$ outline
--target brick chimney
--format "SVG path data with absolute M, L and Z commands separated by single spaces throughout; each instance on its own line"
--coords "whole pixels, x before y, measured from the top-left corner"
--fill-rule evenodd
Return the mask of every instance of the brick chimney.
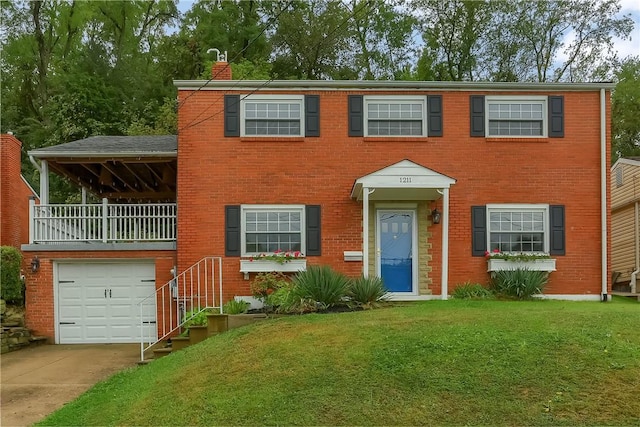
M 218 49 L 212 48 L 208 49 L 207 53 L 215 52 L 217 56 L 216 57 L 216 62 L 213 64 L 211 72 L 211 80 L 232 80 L 232 73 L 230 65 L 227 61 L 227 51 L 222 52 Z
M 219 62 L 215 62 L 212 67 L 211 72 L 211 76 L 212 80 L 232 80 L 232 71 L 229 63 L 225 61 L 221 61 Z
M 28 243 L 28 197 L 32 194 L 27 185 L 23 180 L 21 174 L 21 152 L 22 142 L 10 134 L 0 134 L 0 244 L 12 246 L 19 248 L 22 243 Z

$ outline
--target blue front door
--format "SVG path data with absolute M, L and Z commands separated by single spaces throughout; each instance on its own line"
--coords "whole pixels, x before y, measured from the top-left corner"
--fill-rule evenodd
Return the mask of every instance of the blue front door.
M 413 292 L 413 245 L 414 211 L 388 211 L 378 211 L 378 245 L 380 276 L 389 292 Z

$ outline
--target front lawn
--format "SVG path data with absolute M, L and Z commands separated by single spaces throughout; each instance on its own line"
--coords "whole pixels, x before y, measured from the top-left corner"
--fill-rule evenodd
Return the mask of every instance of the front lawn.
M 613 303 L 541 301 L 514 302 L 453 300 L 406 304 L 375 310 L 334 314 L 315 314 L 282 318 L 229 332 L 145 366 L 125 371 L 100 384 L 43 421 L 42 425 L 469 425 L 640 425 L 640 303 L 616 299 Z

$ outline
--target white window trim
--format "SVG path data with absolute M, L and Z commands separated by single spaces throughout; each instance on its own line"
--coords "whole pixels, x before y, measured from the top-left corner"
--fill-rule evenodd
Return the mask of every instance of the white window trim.
M 538 138 L 548 138 L 548 97 L 544 96 L 533 96 L 485 96 L 485 137 L 490 138 L 521 138 L 525 139 Z M 512 103 L 510 102 L 523 103 L 538 103 L 542 104 L 542 135 L 494 135 L 490 134 L 489 127 L 490 120 L 489 117 L 489 105 L 497 103 Z
M 550 249 L 550 241 L 549 204 L 486 204 L 486 248 L 490 248 L 491 229 L 490 224 L 490 212 L 511 212 L 518 211 L 516 212 L 535 211 L 543 211 L 544 228 L 543 245 L 543 253 L 548 254 Z M 523 252 L 526 253 L 541 253 L 539 252 Z
M 408 95 L 379 95 L 375 96 L 363 96 L 364 104 L 364 118 L 364 137 L 397 138 L 425 137 L 428 135 L 427 102 L 426 96 Z M 372 103 L 422 103 L 422 135 L 369 135 L 368 130 L 368 106 Z
M 241 137 L 272 138 L 299 138 L 305 136 L 305 108 L 304 95 L 282 95 L 274 94 L 264 95 L 249 95 L 241 96 L 240 115 L 240 133 Z M 246 114 L 245 110 L 247 102 L 281 102 L 298 103 L 300 106 L 300 135 L 246 135 Z
M 262 211 L 266 212 L 283 211 L 300 211 L 301 243 L 301 248 L 300 252 L 304 255 L 306 255 L 306 242 L 305 205 L 262 205 L 249 204 L 245 205 L 241 205 L 241 257 L 252 257 L 260 254 L 260 252 L 256 253 L 252 252 L 246 252 L 246 211 Z

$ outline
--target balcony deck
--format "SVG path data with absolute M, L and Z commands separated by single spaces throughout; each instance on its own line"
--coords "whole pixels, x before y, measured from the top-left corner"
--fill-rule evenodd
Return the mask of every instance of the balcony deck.
M 105 198 L 101 204 L 37 205 L 32 201 L 30 205 L 29 218 L 29 229 L 30 241 L 27 249 L 45 250 L 46 246 L 54 246 L 59 250 L 76 250 L 80 247 L 89 249 L 87 244 L 91 244 L 96 250 L 114 248 L 122 249 L 123 245 L 135 246 L 141 248 L 175 249 L 176 233 L 176 203 L 126 204 L 109 204 Z

